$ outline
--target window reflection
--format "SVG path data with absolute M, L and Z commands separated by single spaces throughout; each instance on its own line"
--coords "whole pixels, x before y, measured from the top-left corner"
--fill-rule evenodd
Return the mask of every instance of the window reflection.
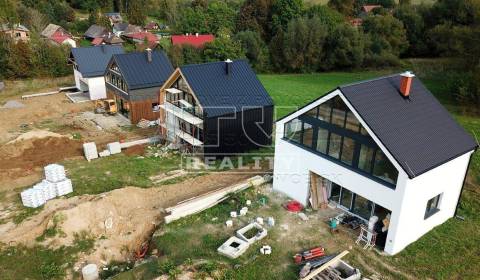
M 344 137 L 343 142 L 342 150 L 341 154 L 341 160 L 345 163 L 352 165 L 354 153 L 355 145 L 355 143 L 353 139 L 346 137 Z
M 285 137 L 288 139 L 296 142 L 299 143 L 301 142 L 301 137 L 302 123 L 299 119 L 295 119 L 285 124 Z
M 373 159 L 374 149 L 374 148 L 365 145 L 361 145 L 361 147 L 359 157 L 358 168 L 359 168 L 369 173 L 371 172 Z
M 398 172 L 388 159 L 380 149 L 378 149 L 375 156 L 373 175 L 391 183 L 395 183 L 397 179 L 398 173 Z
M 303 143 L 305 146 L 312 147 L 313 143 L 313 126 L 307 123 L 304 123 L 303 141 Z
M 317 146 L 316 150 L 324 154 L 326 154 L 328 142 L 328 130 L 322 128 L 318 128 L 317 137 Z
M 328 155 L 329 155 L 339 160 L 340 152 L 342 137 L 341 136 L 333 133 L 331 133 L 330 136 L 329 148 Z

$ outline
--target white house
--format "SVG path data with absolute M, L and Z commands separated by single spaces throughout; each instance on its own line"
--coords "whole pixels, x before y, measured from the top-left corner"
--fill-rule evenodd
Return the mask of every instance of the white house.
M 461 126 L 457 124 L 445 109 L 413 74 L 408 72 L 338 87 L 329 93 L 276 122 L 274 174 L 273 188 L 304 204 L 315 202 L 329 203 L 367 222 L 373 215 L 379 218 L 376 228 L 378 233 L 377 244 L 384 248 L 385 252 L 392 255 L 397 253 L 429 231 L 455 215 L 471 157 L 479 145 Z
M 71 51 L 69 61 L 73 66 L 75 82 L 77 89 L 88 94 L 90 100 L 94 100 L 106 98 L 106 90 L 104 74 L 108 64 L 113 54 L 123 54 L 124 52 L 122 46 L 112 45 L 102 45 L 100 46 L 73 48 Z

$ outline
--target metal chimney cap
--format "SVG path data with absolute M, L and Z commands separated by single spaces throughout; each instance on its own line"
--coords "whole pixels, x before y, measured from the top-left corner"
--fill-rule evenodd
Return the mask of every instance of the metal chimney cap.
M 224 62 L 229 63 L 231 63 L 234 62 L 230 59 L 228 59 Z
M 400 75 L 403 77 L 412 78 L 416 76 L 411 72 L 411 71 L 407 71 L 403 73 Z

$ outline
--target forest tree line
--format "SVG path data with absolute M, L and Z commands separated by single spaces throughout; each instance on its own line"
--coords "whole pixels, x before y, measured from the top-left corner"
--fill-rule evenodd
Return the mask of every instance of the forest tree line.
M 449 57 L 462 64 L 463 72 L 455 78 L 454 94 L 466 102 L 480 102 L 480 0 L 438 0 L 433 4 L 414 5 L 408 0 L 330 0 L 328 5 L 307 5 L 301 0 L 95 0 L 69 0 L 65 1 L 47 0 L 0 0 L 5 7 L 0 14 L 0 19 L 12 22 L 21 22 L 31 27 L 39 26 L 40 19 L 62 25 L 73 33 L 81 34 L 90 24 L 99 22 L 98 13 L 112 11 L 120 11 L 130 23 L 142 25 L 148 21 L 147 16 L 158 20 L 167 25 L 171 34 L 198 33 L 212 33 L 217 39 L 203 48 L 181 47 L 161 44 L 175 65 L 241 58 L 247 58 L 258 72 L 283 72 L 296 73 L 394 66 L 401 66 L 403 58 L 428 57 Z M 361 7 L 367 4 L 377 4 L 383 6 L 367 14 L 361 12 Z M 88 19 L 75 18 L 75 9 L 89 13 Z M 354 27 L 349 21 L 360 16 L 363 20 L 362 26 Z

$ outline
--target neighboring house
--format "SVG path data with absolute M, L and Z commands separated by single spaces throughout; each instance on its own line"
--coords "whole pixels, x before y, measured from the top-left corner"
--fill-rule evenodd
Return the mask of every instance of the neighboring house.
M 316 200 L 333 205 L 367 222 L 375 215 L 379 218 L 376 224 L 377 245 L 387 253 L 392 255 L 397 253 L 429 231 L 455 215 L 471 157 L 478 146 L 474 139 L 460 126 L 417 78 L 408 72 L 400 75 L 393 75 L 339 87 L 295 112 L 277 121 L 276 126 L 274 177 L 273 188 L 304 204 Z
M 11 37 L 15 42 L 20 41 L 26 41 L 30 40 L 30 31 L 24 26 L 20 24 L 12 24 L 14 25 L 6 24 L 0 24 L 0 33 L 6 34 L 6 35 Z
M 139 26 L 134 25 L 127 23 L 117 23 L 113 25 L 113 33 L 114 31 L 115 35 L 120 36 L 123 34 L 136 33 L 141 32 L 144 30 Z
M 75 82 L 76 87 L 81 91 L 86 92 L 91 100 L 94 100 L 106 98 L 106 92 L 104 74 L 108 63 L 114 54 L 120 54 L 124 53 L 123 47 L 119 46 L 102 45 L 100 46 L 93 46 L 89 47 L 73 48 L 70 53 L 69 62 L 73 65 Z
M 71 34 L 62 27 L 54 24 L 50 24 L 41 32 L 41 36 L 48 39 L 52 42 L 59 45 L 68 45 L 72 47 L 76 47 L 76 43 Z
M 122 45 L 124 42 L 121 38 L 117 36 L 110 32 L 108 34 L 103 36 L 103 37 L 93 39 L 91 43 L 96 46 L 104 44 L 109 45 Z
M 109 20 L 111 25 L 115 25 L 114 24 L 123 22 L 123 19 L 120 13 L 116 12 L 111 12 L 109 13 L 105 13 L 105 15 Z
M 224 62 L 217 62 L 193 65 L 187 65 L 177 68 L 160 90 L 160 115 L 161 137 L 166 140 L 180 146 L 184 149 L 195 153 L 213 155 L 222 155 L 242 152 L 270 145 L 271 139 L 273 116 L 273 102 L 247 61 L 243 60 L 232 61 L 228 60 Z
M 88 29 L 84 34 L 84 37 L 89 40 L 93 40 L 96 38 L 101 38 L 109 33 L 107 29 L 105 27 L 97 25 L 93 24 L 95 25 L 91 25 Z
M 358 27 L 357 28 L 361 26 L 363 23 L 363 19 L 361 18 L 354 18 L 350 20 L 350 24 L 354 27 Z
M 158 23 L 152 21 L 145 25 L 145 30 L 150 31 L 156 31 L 160 29 L 160 27 Z
M 156 120 L 159 118 L 158 96 L 160 88 L 169 77 L 173 73 L 174 69 L 167 56 L 163 51 L 153 51 L 149 49 L 144 52 L 135 52 L 113 55 L 107 67 L 105 77 L 107 92 L 107 98 L 115 100 L 119 112 L 130 120 L 134 124 L 138 123 L 141 119 Z
M 198 48 L 202 47 L 207 43 L 212 42 L 215 40 L 215 36 L 210 34 L 201 35 L 197 33 L 197 34 L 192 35 L 188 34 L 184 35 L 172 35 L 171 38 L 172 45 L 182 46 L 183 45 L 190 45 Z
M 363 5 L 361 8 L 360 14 L 358 15 L 362 18 L 363 18 L 367 17 L 374 9 L 380 8 L 384 8 L 380 5 Z
M 153 49 L 157 46 L 159 42 L 159 38 L 155 35 L 149 32 L 145 31 L 145 32 L 125 33 L 121 34 L 125 39 L 130 41 L 136 44 L 137 45 L 143 45 L 146 41 L 147 43 L 149 48 Z

